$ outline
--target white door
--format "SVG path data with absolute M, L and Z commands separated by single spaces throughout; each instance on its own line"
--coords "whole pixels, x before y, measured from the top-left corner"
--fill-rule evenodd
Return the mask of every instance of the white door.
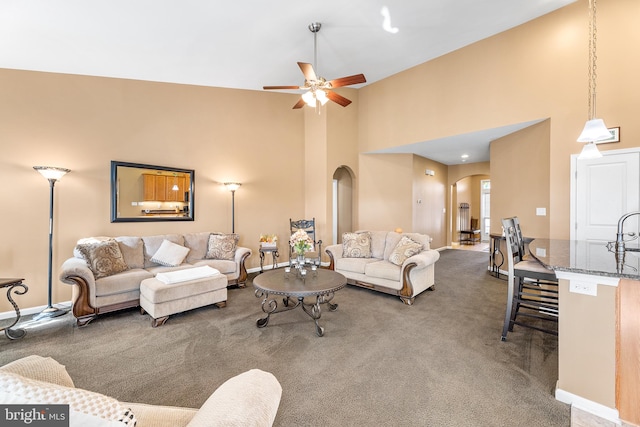
M 616 239 L 618 219 L 626 213 L 640 210 L 640 151 L 605 151 L 602 158 L 585 160 L 574 158 L 575 184 L 574 230 L 572 234 L 572 239 L 590 242 L 584 249 L 588 252 L 580 255 L 590 260 L 607 257 L 605 244 Z M 634 216 L 625 221 L 625 232 L 638 232 L 638 216 Z M 627 257 L 629 262 L 637 268 L 640 257 Z

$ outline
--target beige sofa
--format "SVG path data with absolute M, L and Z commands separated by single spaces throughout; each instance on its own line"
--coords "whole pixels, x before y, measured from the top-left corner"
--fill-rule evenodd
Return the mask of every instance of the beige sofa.
M 256 369 L 250 370 L 229 379 L 217 388 L 199 409 L 151 405 L 136 403 L 126 403 L 98 393 L 76 388 L 65 367 L 51 358 L 32 355 L 12 362 L 0 367 L 0 402 L 7 404 L 36 405 L 41 404 L 69 404 L 69 427 L 84 426 L 135 427 L 155 427 L 272 426 L 278 410 L 282 392 L 281 386 L 273 374 Z
M 140 306 L 140 285 L 143 280 L 155 277 L 158 273 L 162 273 L 204 266 L 210 266 L 226 276 L 229 285 L 245 286 L 247 275 L 245 261 L 252 253 L 250 249 L 237 246 L 226 259 L 207 258 L 211 236 L 228 237 L 221 233 L 200 232 L 186 234 L 172 234 L 148 236 L 124 236 L 112 238 L 101 237 L 81 239 L 74 250 L 74 257 L 67 259 L 62 265 L 59 276 L 61 281 L 74 286 L 72 300 L 73 305 L 72 310 L 78 326 L 84 326 L 100 314 L 133 307 Z M 116 248 L 121 256 L 121 261 L 117 258 L 105 267 L 119 272 L 112 275 L 110 271 L 97 278 L 94 272 L 104 268 L 105 263 L 95 262 L 90 267 L 85 250 L 87 246 L 108 240 L 117 242 Z M 178 265 L 170 266 L 158 264 L 154 257 L 166 240 L 185 249 L 186 257 Z M 113 268 L 114 264 L 118 265 L 123 263 L 127 264 L 118 269 Z
M 353 233 L 343 233 L 343 244 L 331 245 L 325 249 L 330 259 L 330 264 L 329 268 L 344 275 L 349 284 L 355 285 L 398 296 L 407 305 L 413 304 L 415 297 L 422 292 L 428 289 L 433 291 L 435 282 L 434 278 L 435 264 L 440 256 L 438 251 L 430 249 L 430 236 L 416 233 L 400 233 L 383 231 L 360 231 Z

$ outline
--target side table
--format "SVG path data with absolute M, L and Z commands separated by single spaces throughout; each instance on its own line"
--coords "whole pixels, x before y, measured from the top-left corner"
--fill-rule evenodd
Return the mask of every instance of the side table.
M 12 339 L 18 339 L 24 337 L 26 333 L 25 329 L 12 329 L 13 326 L 16 325 L 20 318 L 20 313 L 19 308 L 11 296 L 11 292 L 13 292 L 17 295 L 23 295 L 28 291 L 28 287 L 22 283 L 23 278 L 0 278 L 0 288 L 7 288 L 7 298 L 14 308 L 16 312 L 16 319 L 8 326 L 0 329 L 0 331 L 4 331 L 7 338 Z M 21 290 L 15 288 L 23 288 Z
M 264 272 L 263 266 L 265 258 L 266 253 L 270 253 L 272 257 L 272 269 L 275 269 L 277 266 L 277 259 L 279 256 L 279 254 L 277 246 L 262 246 L 259 248 L 260 264 L 260 273 Z

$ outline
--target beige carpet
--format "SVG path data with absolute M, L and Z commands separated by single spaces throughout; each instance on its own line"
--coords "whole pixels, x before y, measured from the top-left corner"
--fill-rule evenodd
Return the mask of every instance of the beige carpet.
M 436 265 L 436 290 L 418 296 L 413 307 L 403 305 L 398 298 L 350 286 L 336 293 L 337 311 L 322 313 L 325 337 L 316 337 L 312 320 L 301 309 L 274 315 L 266 329 L 257 329 L 255 322 L 261 315 L 260 304 L 251 287 L 230 290 L 226 308 L 207 307 L 171 317 L 163 327 L 151 329 L 149 318 L 131 310 L 99 318 L 84 328 L 75 327 L 70 317 L 30 331 L 24 339 L 16 341 L 0 339 L 0 364 L 31 354 L 49 355 L 66 365 L 77 386 L 106 394 L 122 400 L 159 404 L 197 407 L 227 378 L 254 367 L 275 373 L 284 389 L 276 426 L 570 426 L 570 408 L 554 399 L 554 387 L 557 377 L 557 337 L 516 326 L 506 342 L 500 341 L 506 294 L 506 281 L 491 276 L 486 270 L 488 254 L 474 251 L 446 250 Z

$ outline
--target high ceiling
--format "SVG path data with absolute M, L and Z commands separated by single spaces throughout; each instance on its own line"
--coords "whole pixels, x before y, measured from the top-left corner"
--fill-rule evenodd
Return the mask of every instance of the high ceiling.
M 322 2 L 309 2 L 302 0 L 241 1 L 199 0 L 0 0 L 0 68 L 42 71 L 254 90 L 262 90 L 262 85 L 303 85 L 304 79 L 295 62 L 314 62 L 313 35 L 307 27 L 312 22 L 323 23 L 317 38 L 318 50 L 316 68 L 318 74 L 328 79 L 363 73 L 371 83 L 533 19 L 569 4 L 577 0 L 326 0 Z

